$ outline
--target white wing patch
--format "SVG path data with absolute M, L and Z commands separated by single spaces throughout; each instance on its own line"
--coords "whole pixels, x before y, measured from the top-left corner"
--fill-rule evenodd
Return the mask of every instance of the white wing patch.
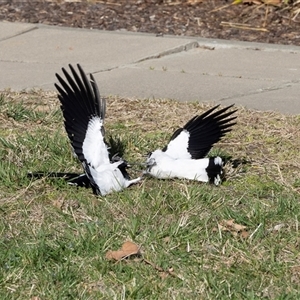
M 109 159 L 107 146 L 104 142 L 104 138 L 102 134 L 101 129 L 103 126 L 103 122 L 97 115 L 89 121 L 87 130 L 85 138 L 83 142 L 82 148 L 83 154 L 88 163 L 93 167 L 96 168 L 103 164 L 110 164 Z
M 180 133 L 175 139 L 170 141 L 167 147 L 167 151 L 164 152 L 174 159 L 190 159 L 191 155 L 188 151 L 188 146 L 190 135 L 190 133 L 186 130 L 184 130 L 180 132 Z

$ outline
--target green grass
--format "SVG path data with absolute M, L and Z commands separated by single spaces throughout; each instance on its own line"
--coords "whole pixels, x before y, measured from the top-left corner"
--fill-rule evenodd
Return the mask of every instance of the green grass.
M 233 131 L 213 149 L 212 154 L 220 153 L 235 158 L 244 159 L 251 162 L 236 169 L 226 166 L 227 180 L 220 187 L 183 180 L 160 180 L 147 178 L 140 184 L 118 193 L 96 198 L 89 189 L 78 189 L 67 185 L 61 180 L 46 178 L 35 180 L 27 178 L 27 171 L 81 172 L 80 164 L 73 157 L 65 131 L 56 95 L 42 91 L 16 94 L 5 90 L 0 99 L 0 299 L 299 299 L 300 268 L 298 219 L 300 214 L 299 185 L 300 116 L 285 116 L 269 112 L 257 112 L 239 107 L 238 122 Z M 110 97 L 108 101 L 106 125 L 107 133 L 120 136 L 127 148 L 125 158 L 129 161 L 143 161 L 145 154 L 155 148 L 164 146 L 173 131 L 193 116 L 210 107 L 196 102 L 187 104 L 168 100 L 124 99 Z M 117 262 L 105 260 L 107 250 L 118 250 L 127 239 L 141 246 L 142 257 L 133 257 Z M 249 236 L 244 238 L 234 232 L 218 230 L 218 223 L 234 218 L 236 224 L 247 226 Z M 131 170 L 132 176 L 137 175 L 141 170 Z

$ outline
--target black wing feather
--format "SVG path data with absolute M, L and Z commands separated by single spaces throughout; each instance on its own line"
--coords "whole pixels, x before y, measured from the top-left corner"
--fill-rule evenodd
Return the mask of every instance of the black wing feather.
M 218 104 L 201 115 L 197 115 L 187 122 L 185 126 L 176 130 L 169 141 L 175 140 L 180 133 L 185 130 L 189 132 L 189 140 L 187 150 L 190 154 L 192 159 L 199 159 L 205 157 L 208 153 L 213 145 L 219 141 L 224 135 L 232 130 L 232 126 L 237 122 L 231 122 L 237 118 L 231 115 L 238 110 L 235 110 L 227 112 L 233 105 L 224 108 L 214 112 L 219 106 Z M 168 147 L 167 145 L 162 151 L 167 151 Z
M 104 120 L 106 104 L 104 99 L 101 99 L 99 90 L 92 74 L 89 81 L 80 65 L 77 64 L 80 76 L 78 74 L 71 64 L 69 65 L 73 78 L 63 67 L 62 70 L 66 79 L 63 79 L 59 74 L 55 74 L 62 87 L 57 84 L 55 86 L 59 93 L 58 97 L 61 103 L 61 107 L 65 121 L 64 121 L 66 130 L 74 151 L 82 163 L 85 159 L 82 150 L 82 146 L 90 119 L 94 116 L 98 116 Z

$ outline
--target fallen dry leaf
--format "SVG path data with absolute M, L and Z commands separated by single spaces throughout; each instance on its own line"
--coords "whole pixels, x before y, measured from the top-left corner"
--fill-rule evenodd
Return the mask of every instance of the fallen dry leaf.
M 240 236 L 243 238 L 248 238 L 250 234 L 249 233 L 248 231 L 244 230 L 241 232 L 240 231 Z
M 214 228 L 213 231 L 225 231 L 229 232 L 235 236 L 239 236 L 243 238 L 247 238 L 249 235 L 248 231 L 246 226 L 235 223 L 234 219 L 230 219 L 232 220 L 223 220 L 219 223 L 218 224 L 218 228 Z
M 234 219 L 230 219 L 232 220 L 223 220 L 219 223 L 222 225 L 226 227 L 231 231 L 239 232 L 246 229 L 247 227 L 243 225 L 237 224 L 235 223 Z
M 119 261 L 123 259 L 132 255 L 135 255 L 140 254 L 140 247 L 139 247 L 134 243 L 130 241 L 126 241 L 122 246 L 120 250 L 114 251 L 110 250 L 106 252 L 105 258 L 109 260 L 114 260 Z M 160 277 L 163 279 L 169 276 L 170 275 L 174 277 L 176 277 L 182 280 L 183 280 L 183 277 L 175 273 L 173 268 L 171 266 L 170 268 L 166 270 L 162 268 L 148 260 L 144 258 L 140 259 L 142 260 L 138 260 L 138 262 L 143 262 L 149 265 L 150 265 L 156 270 L 160 272 Z
M 109 260 L 116 260 L 118 261 L 129 256 L 134 255 L 140 254 L 140 248 L 134 243 L 130 241 L 126 241 L 122 246 L 120 250 L 114 251 L 110 250 L 106 253 L 105 258 Z
M 167 237 L 163 238 L 164 243 L 169 243 L 171 239 L 171 237 L 169 236 L 165 236 Z

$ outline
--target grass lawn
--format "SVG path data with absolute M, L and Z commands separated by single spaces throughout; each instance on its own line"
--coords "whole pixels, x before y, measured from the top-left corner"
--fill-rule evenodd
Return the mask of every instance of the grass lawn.
M 212 149 L 212 154 L 221 154 L 249 162 L 234 168 L 226 165 L 227 179 L 220 187 L 184 180 L 161 180 L 146 178 L 141 183 L 121 192 L 101 197 L 95 197 L 90 189 L 79 189 L 66 185 L 62 179 L 45 178 L 34 180 L 27 178 L 27 171 L 82 172 L 81 166 L 73 156 L 63 125 L 62 117 L 55 93 L 39 91 L 18 93 L 3 90 L 0 100 L 0 299 L 219 299 L 300 299 L 300 240 L 299 229 L 300 209 L 300 154 L 300 116 L 286 116 L 271 112 L 259 112 L 239 107 L 237 124 L 232 132 Z M 126 145 L 127 150 L 124 158 L 130 162 L 142 162 L 148 152 L 166 144 L 173 131 L 194 116 L 209 108 L 213 104 L 185 103 L 159 99 L 143 100 L 109 97 L 108 101 L 106 125 L 106 132 L 120 137 Z M 132 241 L 140 247 L 141 254 L 118 261 L 106 260 L 106 251 L 119 249 L 125 241 Z M 134 177 L 141 172 L 136 166 L 130 173 Z

